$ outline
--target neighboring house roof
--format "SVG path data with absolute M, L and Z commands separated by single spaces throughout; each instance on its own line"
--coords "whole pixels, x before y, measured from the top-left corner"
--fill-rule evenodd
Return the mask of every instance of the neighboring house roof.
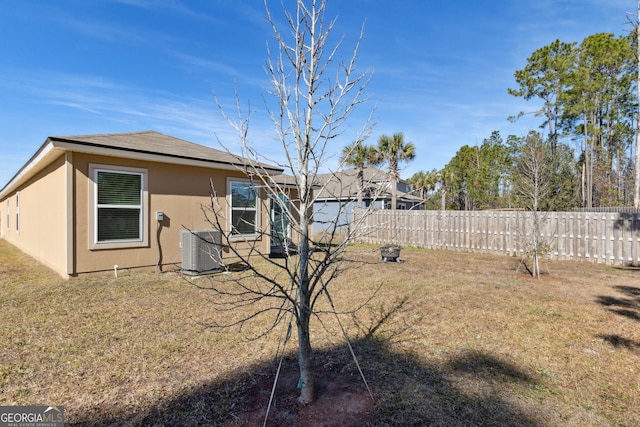
M 297 188 L 298 184 L 296 176 L 292 175 L 284 174 L 272 176 L 269 178 L 272 182 L 285 188 Z M 319 184 L 317 179 L 316 182 L 312 183 L 311 187 L 315 190 L 320 188 Z
M 316 180 L 321 188 L 316 195 L 316 199 L 323 200 L 336 200 L 351 199 L 357 196 L 358 189 L 357 176 L 357 168 L 352 168 L 337 172 L 317 175 Z M 380 188 L 379 183 L 387 181 L 386 173 L 376 168 L 368 167 L 363 170 L 363 174 L 365 189 L 365 193 L 369 190 L 375 190 Z
M 317 175 L 318 185 L 320 189 L 316 196 L 316 200 L 356 200 L 358 191 L 357 174 L 357 168 L 351 168 L 340 172 Z M 370 199 L 374 197 L 378 199 L 389 199 L 391 195 L 388 176 L 386 172 L 374 167 L 368 167 L 363 169 L 365 199 Z M 418 203 L 424 200 L 409 193 L 404 192 L 397 190 L 397 196 L 399 201 L 411 202 Z M 402 179 L 398 182 L 404 182 Z
M 225 151 L 215 149 L 193 143 L 154 131 L 141 131 L 128 133 L 49 137 L 31 158 L 0 191 L 0 198 L 36 174 L 52 161 L 64 152 L 79 152 L 168 163 L 232 170 L 245 170 L 249 164 L 268 174 L 279 174 L 283 172 L 281 168 L 249 160 Z
M 278 174 L 280 175 L 272 176 L 271 179 L 275 184 L 285 187 L 292 188 L 296 188 L 297 184 L 295 176 L 290 175 L 286 174 Z

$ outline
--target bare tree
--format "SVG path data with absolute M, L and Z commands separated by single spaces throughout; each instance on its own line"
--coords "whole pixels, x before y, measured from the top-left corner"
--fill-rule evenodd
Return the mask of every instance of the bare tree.
M 251 110 L 243 112 L 236 92 L 237 117 L 228 116 L 218 101 L 223 115 L 238 132 L 244 157 L 252 160 L 245 164 L 244 171 L 252 180 L 244 187 L 239 189 L 238 198 L 261 200 L 251 192 L 268 194 L 269 205 L 256 208 L 253 202 L 241 202 L 251 207 L 251 212 L 231 213 L 212 185 L 211 206 L 204 210 L 210 223 L 222 231 L 224 248 L 246 266 L 246 270 L 229 275 L 220 275 L 212 279 L 210 287 L 216 294 L 215 302 L 228 310 L 231 317 L 228 323 L 219 326 L 241 325 L 262 315 L 273 315 L 267 334 L 281 324 L 288 324 L 284 342 L 288 341 L 294 321 L 297 329 L 300 379 L 299 404 L 309 404 L 315 397 L 313 358 L 310 325 L 311 318 L 320 318 L 315 304 L 324 298 L 334 307 L 330 285 L 339 273 L 349 266 L 345 254 L 346 247 L 354 238 L 359 224 L 338 224 L 337 220 L 324 233 L 324 245 L 319 245 L 310 233 L 312 222 L 311 214 L 315 196 L 326 184 L 318 179 L 321 170 L 332 157 L 340 157 L 334 150 L 336 138 L 342 135 L 344 126 L 356 107 L 365 102 L 364 92 L 370 77 L 368 72 L 357 72 L 355 62 L 363 33 L 362 29 L 346 61 L 339 57 L 343 40 L 339 40 L 334 47 L 327 44 L 336 20 L 325 21 L 326 0 L 297 0 L 293 11 L 284 10 L 285 23 L 282 30 L 265 1 L 267 16 L 275 37 L 275 50 L 268 47 L 267 76 L 271 84 L 264 103 L 274 126 L 276 138 L 283 149 L 286 160 L 281 166 L 289 176 L 272 176 L 263 164 L 268 162 L 249 141 L 248 134 Z M 262 238 L 278 243 L 281 231 L 274 231 L 273 226 L 258 226 L 253 210 L 266 211 L 274 207 L 282 217 L 291 245 L 287 242 L 282 249 L 282 259 L 271 258 L 254 243 Z M 371 114 L 349 139 L 363 142 L 371 132 L 372 125 Z M 247 315 L 238 314 L 238 308 L 253 304 L 256 308 Z M 247 228 L 255 233 L 251 239 L 243 239 L 239 231 Z
M 550 249 L 550 245 L 543 233 L 547 219 L 547 213 L 540 210 L 541 203 L 550 190 L 549 181 L 549 171 L 552 151 L 548 144 L 543 141 L 539 133 L 532 131 L 525 137 L 524 142 L 519 148 L 515 181 L 515 186 L 526 210 L 525 223 L 521 231 L 526 257 L 532 257 L 531 274 L 538 279 L 540 275 L 540 258 L 547 254 Z

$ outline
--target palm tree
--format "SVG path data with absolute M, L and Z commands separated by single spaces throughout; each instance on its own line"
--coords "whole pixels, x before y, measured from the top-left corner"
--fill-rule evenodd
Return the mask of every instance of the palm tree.
M 378 152 L 375 147 L 365 145 L 360 141 L 355 141 L 355 142 L 347 146 L 343 149 L 340 161 L 347 165 L 354 166 L 357 171 L 357 189 L 358 207 L 363 209 L 364 177 L 364 170 L 366 167 L 380 164 L 382 160 Z
M 391 209 L 396 210 L 397 188 L 397 184 L 399 177 L 399 163 L 403 161 L 409 161 L 415 159 L 415 147 L 413 143 L 409 142 L 405 143 L 403 133 L 396 133 L 391 136 L 381 135 L 378 141 L 378 150 L 383 160 L 389 163 L 388 172 L 391 188 Z
M 438 173 L 435 169 L 429 172 L 421 171 L 415 173 L 408 181 L 414 191 L 418 192 L 419 196 L 423 199 L 427 199 L 428 192 L 434 190 L 438 184 L 439 178 Z

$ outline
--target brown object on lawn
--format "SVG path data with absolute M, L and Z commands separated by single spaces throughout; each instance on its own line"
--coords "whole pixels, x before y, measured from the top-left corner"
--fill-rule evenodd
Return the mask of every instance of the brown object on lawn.
M 401 246 L 393 244 L 387 244 L 380 247 L 381 255 L 380 261 L 385 263 L 389 261 L 397 262 L 401 262 L 399 258 L 401 249 Z

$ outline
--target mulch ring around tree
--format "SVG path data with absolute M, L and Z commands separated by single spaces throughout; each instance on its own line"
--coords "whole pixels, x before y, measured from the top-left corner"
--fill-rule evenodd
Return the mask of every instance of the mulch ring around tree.
M 323 372 L 320 368 L 316 373 L 316 400 L 309 405 L 301 405 L 296 402 L 300 391 L 297 387 L 299 376 L 297 364 L 293 361 L 288 361 L 283 366 L 280 373 L 273 402 L 269 411 L 267 426 L 363 426 L 373 421 L 376 414 L 375 404 L 361 378 L 334 372 Z M 245 406 L 236 413 L 239 425 L 256 426 L 263 425 L 276 372 L 272 374 L 258 375 L 243 395 Z

